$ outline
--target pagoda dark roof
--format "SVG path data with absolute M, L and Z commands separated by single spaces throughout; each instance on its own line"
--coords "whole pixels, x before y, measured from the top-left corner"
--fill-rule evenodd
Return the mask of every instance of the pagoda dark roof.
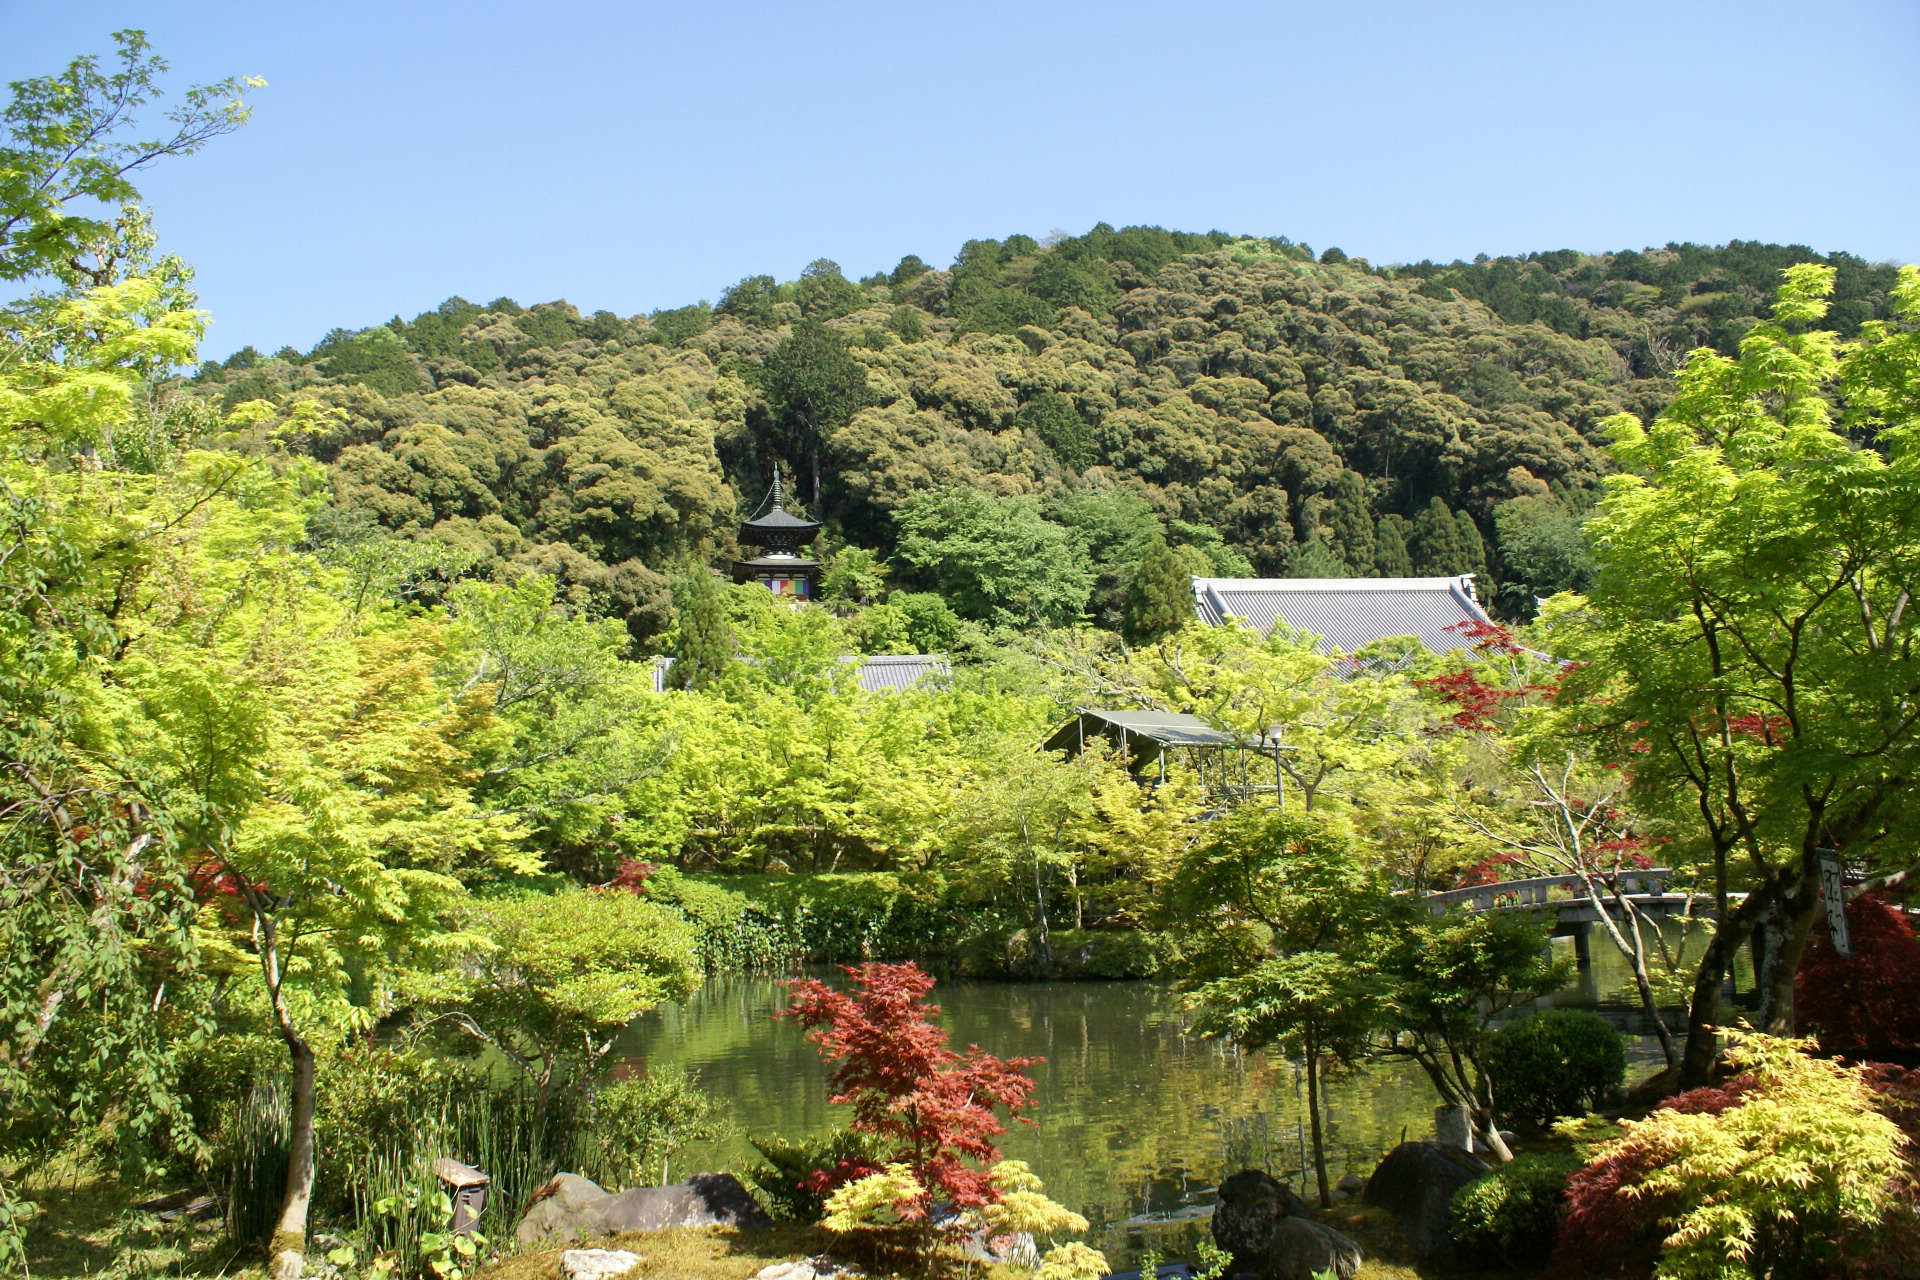
M 744 522 L 742 526 L 743 530 L 796 532 L 801 531 L 818 531 L 822 526 L 817 522 L 793 515 L 777 505 L 770 512 L 756 519 Z

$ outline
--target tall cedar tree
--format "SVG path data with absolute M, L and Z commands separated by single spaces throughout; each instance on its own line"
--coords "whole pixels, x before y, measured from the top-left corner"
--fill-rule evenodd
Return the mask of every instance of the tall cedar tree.
M 1374 567 L 1376 575 L 1383 578 L 1412 577 L 1413 568 L 1403 530 L 1406 524 L 1404 517 L 1386 515 L 1375 524 Z
M 1340 473 L 1333 486 L 1333 502 L 1327 513 L 1325 524 L 1334 547 L 1341 555 L 1351 576 L 1363 577 L 1373 574 L 1375 566 L 1375 536 L 1374 523 L 1364 477 L 1346 469 Z
M 1445 501 L 1437 495 L 1416 516 L 1413 527 L 1414 536 L 1409 550 L 1417 574 L 1432 576 L 1448 575 L 1465 571 L 1460 567 L 1468 552 L 1462 541 L 1459 525 Z
M 704 566 L 694 565 L 674 582 L 673 595 L 679 624 L 672 650 L 673 661 L 668 674 L 668 683 L 677 689 L 704 690 L 717 681 L 733 658 L 735 646 L 719 582 Z
M 818 320 L 808 316 L 795 323 L 789 333 L 765 358 L 763 387 L 780 433 L 779 448 L 793 458 L 807 457 L 812 467 L 812 502 L 817 510 L 821 499 L 820 449 L 828 433 L 848 422 L 871 399 L 864 368 L 849 355 L 843 337 Z
M 1484 575 L 1486 571 L 1485 544 L 1477 525 L 1469 513 L 1464 510 L 1454 513 L 1460 549 L 1460 558 L 1453 572 Z
M 1190 574 L 1182 554 L 1158 540 L 1146 553 L 1126 591 L 1123 605 L 1122 630 L 1126 639 L 1133 644 L 1149 643 L 1178 630 L 1195 616 Z
M 1070 398 L 1057 392 L 1045 390 L 1021 407 L 1015 418 L 1016 425 L 1033 430 L 1062 464 L 1080 472 L 1098 460 L 1099 454 L 1092 430 L 1082 417 Z
M 854 983 L 853 992 L 839 991 L 816 979 L 789 982 L 794 1000 L 781 1016 L 801 1024 L 831 1066 L 829 1103 L 853 1106 L 852 1130 L 878 1138 L 879 1162 L 843 1161 L 836 1169 L 816 1171 L 814 1190 L 824 1190 L 876 1172 L 887 1163 L 908 1163 L 920 1183 L 961 1209 L 997 1202 L 1001 1197 L 986 1171 L 968 1167 L 963 1159 L 989 1165 L 1000 1158 L 992 1139 L 1005 1131 L 994 1110 L 997 1105 L 1012 1115 L 1028 1104 L 1035 1083 L 1022 1070 L 1045 1059 L 1034 1057 L 1000 1059 L 971 1045 L 963 1055 L 948 1048 L 946 1033 L 935 1024 L 938 1007 L 923 1002 L 935 979 L 912 964 L 868 964 L 841 967 Z M 924 1219 L 932 1195 L 907 1209 L 902 1217 Z

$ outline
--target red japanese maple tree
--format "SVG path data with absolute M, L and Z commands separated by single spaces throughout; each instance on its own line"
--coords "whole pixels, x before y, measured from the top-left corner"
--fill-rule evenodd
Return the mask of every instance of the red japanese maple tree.
M 1806 1028 L 1818 1037 L 1823 1052 L 1856 1058 L 1885 1059 L 1909 1063 L 1920 1062 L 1920 949 L 1905 913 L 1879 896 L 1868 894 L 1846 904 L 1845 910 L 1853 957 L 1841 957 L 1833 948 L 1823 924 L 1809 940 L 1795 977 L 1795 1005 Z
M 923 1000 L 935 980 L 913 964 L 843 966 L 855 988 L 844 992 L 817 980 L 791 981 L 792 1003 L 782 1015 L 804 1026 L 830 1065 L 831 1102 L 853 1106 L 852 1129 L 873 1136 L 888 1148 L 884 1161 L 909 1164 L 921 1183 L 961 1209 L 999 1200 L 986 1172 L 963 1162 L 989 1164 L 1000 1157 L 993 1138 L 1006 1131 L 994 1108 L 1013 1115 L 1028 1104 L 1035 1083 L 1022 1069 L 1045 1060 L 1035 1057 L 1000 1059 L 971 1044 L 963 1055 L 949 1048 L 947 1034 L 933 1021 L 939 1009 Z M 816 1175 L 821 1191 L 875 1171 L 874 1165 L 845 1161 L 839 1168 Z M 925 1216 L 928 1204 L 914 1205 L 907 1216 Z

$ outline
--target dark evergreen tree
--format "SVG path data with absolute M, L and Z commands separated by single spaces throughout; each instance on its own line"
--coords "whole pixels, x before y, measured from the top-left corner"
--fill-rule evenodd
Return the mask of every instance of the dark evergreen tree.
M 1016 424 L 1033 430 L 1062 464 L 1077 471 L 1083 470 L 1098 459 L 1093 434 L 1070 398 L 1057 392 L 1045 391 L 1036 396 L 1021 408 L 1016 416 Z
M 1487 570 L 1484 540 L 1475 522 L 1467 512 L 1463 510 L 1455 513 L 1455 518 L 1461 552 L 1460 567 L 1456 572 L 1477 574 L 1484 577 Z
M 733 659 L 735 644 L 728 621 L 720 583 L 704 565 L 693 564 L 672 583 L 672 597 L 678 623 L 667 680 L 670 687 L 693 690 L 707 689 L 722 676 Z
M 1459 525 L 1443 498 L 1435 495 L 1414 519 L 1412 544 L 1409 548 L 1416 574 L 1427 576 L 1449 575 L 1465 571 L 1460 566 L 1466 558 L 1466 549 L 1462 541 Z
M 821 498 L 820 449 L 827 434 L 847 421 L 870 400 L 864 368 L 849 355 L 843 338 L 817 319 L 806 317 L 795 323 L 787 336 L 764 359 L 764 391 L 775 418 L 778 451 L 788 458 L 809 460 L 812 473 L 812 500 L 817 509 Z
M 1315 529 L 1311 537 L 1297 548 L 1287 576 L 1312 579 L 1337 579 L 1351 576 L 1346 563 L 1336 551 L 1328 545 L 1325 527 Z
M 890 285 L 895 288 L 903 287 L 932 269 L 918 255 L 908 254 L 902 258 L 889 275 L 888 280 Z
M 1364 478 L 1352 471 L 1344 469 L 1333 484 L 1333 502 L 1327 510 L 1323 526 L 1331 549 L 1338 553 L 1348 570 L 1348 576 L 1368 577 L 1374 573 L 1374 522 Z
M 1195 616 L 1190 571 L 1186 557 L 1163 541 L 1157 541 L 1148 549 L 1125 592 L 1122 616 L 1122 633 L 1131 644 L 1149 643 L 1178 630 Z
M 1407 577 L 1413 575 L 1413 565 L 1407 548 L 1406 537 L 1407 523 L 1404 517 L 1392 513 L 1382 517 L 1375 525 L 1374 568 L 1376 576 L 1387 578 Z
M 904 342 L 911 343 L 923 341 L 927 336 L 927 331 L 919 310 L 911 305 L 901 304 L 893 309 L 887 322 L 887 328 Z

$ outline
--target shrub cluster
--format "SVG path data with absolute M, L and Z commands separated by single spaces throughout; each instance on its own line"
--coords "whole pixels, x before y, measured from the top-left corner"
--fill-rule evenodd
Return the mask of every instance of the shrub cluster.
M 1581 1162 L 1573 1153 L 1525 1153 L 1483 1175 L 1456 1192 L 1451 1205 L 1451 1232 L 1455 1241 L 1478 1257 L 1496 1256 L 1512 1267 L 1536 1266 L 1547 1261 L 1562 1219 L 1567 1177 Z
M 1510 1121 L 1541 1127 L 1560 1117 L 1575 1116 L 1598 1110 L 1624 1081 L 1626 1061 L 1622 1036 L 1596 1015 L 1571 1010 L 1552 1010 L 1508 1024 L 1491 1038 L 1486 1051 L 1486 1067 L 1492 1082 L 1496 1107 Z

